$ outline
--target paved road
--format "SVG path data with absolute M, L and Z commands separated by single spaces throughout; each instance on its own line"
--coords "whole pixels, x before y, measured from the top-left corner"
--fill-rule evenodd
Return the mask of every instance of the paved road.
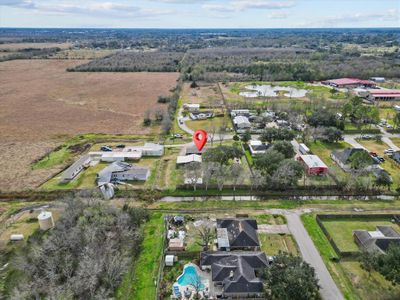
M 383 136 L 382 139 L 383 142 L 385 143 L 391 148 L 397 151 L 400 150 L 400 148 L 394 144 L 390 138 L 386 136 Z
M 367 149 L 356 141 L 356 137 L 351 135 L 345 135 L 344 137 L 344 141 L 349 144 L 353 147 L 356 148 L 361 148 L 367 150 Z
M 297 242 L 301 252 L 303 259 L 311 265 L 315 269 L 321 288 L 321 295 L 323 299 L 328 300 L 344 300 L 343 296 L 333 280 L 322 259 L 318 251 L 314 245 L 306 230 L 301 222 L 299 214 L 293 211 L 286 211 L 285 215 L 287 219 L 289 229 L 295 238 Z

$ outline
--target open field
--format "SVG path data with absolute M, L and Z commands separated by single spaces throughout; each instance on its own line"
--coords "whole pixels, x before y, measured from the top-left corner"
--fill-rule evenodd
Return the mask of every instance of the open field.
M 17 60 L 0 63 L 0 102 L 0 135 L 3 164 L 3 170 L 0 174 L 0 190 L 9 190 L 33 188 L 46 179 L 50 174 L 54 174 L 54 170 L 31 170 L 30 165 L 33 161 L 52 149 L 67 138 L 78 134 L 89 133 L 130 134 L 134 133 L 143 134 L 158 132 L 158 127 L 142 127 L 143 114 L 145 110 L 161 108 L 166 109 L 165 105 L 157 103 L 157 96 L 162 95 L 168 95 L 170 89 L 176 85 L 177 73 L 72 73 L 66 72 L 66 68 L 76 65 L 83 61 L 65 60 Z
M 261 244 L 261 251 L 264 251 L 267 255 L 271 256 L 279 254 L 279 252 L 285 252 L 290 253 L 294 255 L 300 255 L 298 250 L 297 245 L 292 235 L 284 234 L 272 234 L 258 233 L 258 237 Z
M 58 52 L 50 56 L 49 58 L 54 59 L 92 59 L 101 58 L 112 54 L 116 51 L 115 50 L 107 49 L 102 49 L 98 50 L 94 49 L 67 49 L 60 52 Z
M 184 83 L 182 93 L 182 98 L 184 103 L 193 103 L 200 104 L 207 107 L 214 107 L 223 105 L 223 100 L 218 88 L 218 84 L 216 83 L 204 85 L 199 83 L 199 86 L 195 88 L 191 88 L 189 83 Z
M 73 45 L 69 43 L 6 43 L 4 44 L 0 44 L 0 50 L 15 51 L 17 51 L 23 49 L 33 48 L 38 49 L 49 48 L 53 48 L 57 47 L 63 49 L 67 49 Z
M 341 251 L 358 251 L 359 249 L 353 238 L 353 230 L 362 230 L 375 231 L 377 225 L 389 225 L 393 227 L 396 231 L 400 232 L 400 227 L 392 222 L 389 218 L 384 218 L 377 216 L 376 218 L 372 218 L 368 219 L 364 218 L 356 218 L 356 217 L 345 219 L 337 218 L 339 219 L 324 219 L 323 222 L 324 225 L 335 242 Z
M 69 73 L 64 70 L 81 62 L 70 60 L 19 60 L 5 62 L 0 65 L 0 72 L 7 76 L 1 76 L 0 85 L 1 90 L 0 135 L 3 140 L 44 140 L 62 134 L 72 135 L 90 132 L 115 133 L 149 133 L 150 129 L 142 127 L 143 114 L 146 109 L 165 108 L 162 104 L 157 104 L 157 96 L 162 95 L 168 95 L 170 89 L 175 86 L 178 73 Z M 24 81 L 24 89 L 19 86 Z

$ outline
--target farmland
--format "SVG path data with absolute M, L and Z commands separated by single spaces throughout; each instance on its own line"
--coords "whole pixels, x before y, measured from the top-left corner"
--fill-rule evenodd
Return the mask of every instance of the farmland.
M 0 83 L 0 134 L 2 153 L 8 159 L 3 161 L 2 166 L 5 171 L 0 174 L 0 190 L 10 189 L 31 188 L 36 186 L 54 172 L 50 170 L 31 170 L 30 164 L 70 136 L 86 133 L 133 134 L 150 134 L 159 132 L 159 127 L 142 127 L 143 112 L 148 109 L 166 109 L 166 105 L 157 103 L 157 96 L 162 95 L 168 95 L 170 89 L 176 85 L 177 73 L 74 73 L 66 72 L 66 68 L 76 66 L 83 61 L 65 60 L 17 60 L 0 63 L 0 72 L 7 76 L 1 76 Z M 21 89 L 21 82 L 25 83 Z M 19 181 L 13 180 L 17 176 Z

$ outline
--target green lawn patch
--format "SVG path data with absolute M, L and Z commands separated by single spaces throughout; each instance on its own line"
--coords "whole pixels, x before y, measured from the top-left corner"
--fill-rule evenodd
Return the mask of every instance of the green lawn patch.
M 279 254 L 279 252 L 283 252 L 290 253 L 296 256 L 299 254 L 298 248 L 296 243 L 291 235 L 283 234 L 273 234 L 259 233 L 258 236 L 261 246 L 261 250 L 265 252 L 268 255 L 273 256 Z
M 117 292 L 117 299 L 124 300 L 149 299 L 155 299 L 156 295 L 156 287 L 155 283 L 161 262 L 161 257 L 163 252 L 164 238 L 164 216 L 160 213 L 152 213 L 148 222 L 144 224 L 143 233 L 144 239 L 141 246 L 141 252 L 139 257 L 133 259 L 129 272 L 125 276 Z

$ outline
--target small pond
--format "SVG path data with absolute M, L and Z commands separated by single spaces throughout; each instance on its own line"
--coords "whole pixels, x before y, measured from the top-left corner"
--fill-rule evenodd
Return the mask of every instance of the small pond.
M 247 85 L 249 86 L 245 86 L 245 88 L 250 91 L 240 92 L 240 95 L 246 97 L 246 98 L 269 97 L 276 97 L 278 96 L 278 92 L 283 91 L 285 97 L 294 98 L 300 98 L 305 97 L 306 93 L 307 95 L 308 90 L 303 89 L 299 89 L 291 87 L 278 86 L 264 85 Z

